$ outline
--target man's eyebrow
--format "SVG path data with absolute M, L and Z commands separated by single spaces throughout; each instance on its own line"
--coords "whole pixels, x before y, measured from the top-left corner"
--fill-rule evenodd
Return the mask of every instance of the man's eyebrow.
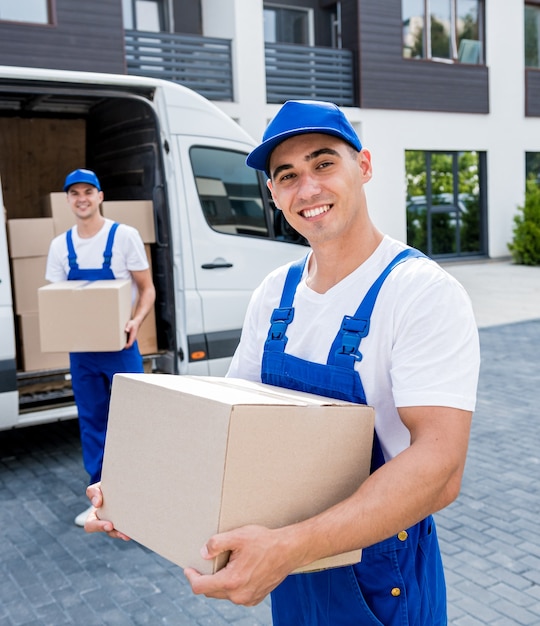
M 318 156 L 326 154 L 339 157 L 341 156 L 338 151 L 330 148 L 321 148 L 305 156 L 304 159 L 306 161 L 310 161 L 318 157 Z M 284 164 L 277 167 L 272 173 L 272 178 L 275 179 L 278 174 L 285 170 L 293 168 L 293 165 L 289 164 Z
M 334 156 L 340 156 L 339 152 L 333 149 L 329 148 L 322 148 L 320 149 L 315 151 L 305 157 L 305 160 L 308 161 L 313 159 L 323 154 L 328 154 Z
M 279 165 L 271 174 L 273 180 L 274 179 L 276 178 L 278 174 L 285 170 L 291 169 L 293 166 L 289 164 Z

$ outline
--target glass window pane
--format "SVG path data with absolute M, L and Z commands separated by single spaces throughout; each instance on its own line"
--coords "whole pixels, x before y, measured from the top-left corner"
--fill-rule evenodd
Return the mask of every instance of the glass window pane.
M 536 68 L 540 67 L 539 58 L 539 45 L 540 23 L 540 7 L 525 5 L 525 63 L 526 67 L 532 67 Z
M 456 227 L 457 209 L 455 202 L 454 186 L 455 182 L 453 176 L 453 155 L 448 153 L 432 153 L 430 173 L 431 183 L 431 197 L 428 189 L 428 231 L 431 235 L 431 254 L 451 254 L 456 252 Z
M 540 152 L 526 152 L 526 175 L 527 179 L 531 178 L 535 180 L 537 184 L 540 184 Z
M 464 253 L 481 253 L 481 235 L 480 228 L 482 219 L 480 197 L 480 171 L 479 154 L 476 150 L 458 153 L 458 169 L 459 173 L 458 192 L 460 251 Z
M 465 38 L 473 40 L 479 40 L 479 4 L 478 0 L 457 0 L 456 12 L 458 39 Z
M 245 154 L 226 150 L 202 147 L 191 148 L 190 156 L 202 209 L 207 222 L 212 229 L 226 234 L 268 237 L 269 233 L 257 175 L 255 171 L 245 166 Z
M 269 43 L 286 43 L 307 45 L 311 45 L 309 22 L 310 14 L 308 10 L 300 9 L 292 9 L 268 6 L 264 6 L 264 25 L 265 41 Z
M 0 0 L 0 20 L 18 21 L 45 24 L 49 24 L 48 5 L 47 0 Z
M 483 58 L 479 27 L 480 23 L 480 2 L 477 0 L 458 0 L 456 8 L 457 31 L 458 41 L 458 58 L 461 62 L 478 64 L 482 62 Z
M 480 177 L 480 153 L 473 151 L 440 153 L 442 152 L 405 151 L 407 194 L 407 243 L 433 256 L 458 256 L 462 254 L 478 254 L 482 252 L 482 242 L 481 231 L 482 223 Z
M 265 42 L 272 43 L 277 43 L 277 18 L 275 10 L 268 9 L 264 9 L 264 36 Z
M 134 30 L 133 11 L 132 0 L 122 0 L 123 12 L 123 24 L 125 29 L 130 30 Z
M 136 0 L 136 29 L 140 31 L 157 32 L 164 30 L 160 18 L 159 3 L 154 0 Z
M 403 38 L 403 56 L 407 58 L 424 58 L 424 45 L 423 41 L 424 37 L 424 0 L 402 0 L 402 16 Z
M 451 42 L 452 23 L 451 16 L 451 0 L 430 0 L 430 26 L 431 48 L 431 58 L 452 59 Z

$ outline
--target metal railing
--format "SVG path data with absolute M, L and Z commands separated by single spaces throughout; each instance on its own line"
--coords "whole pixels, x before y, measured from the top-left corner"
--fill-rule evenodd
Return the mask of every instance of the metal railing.
M 160 32 L 132 31 L 125 31 L 125 51 L 128 74 L 167 79 L 190 88 L 209 99 L 214 100 L 233 101 L 233 86 L 231 48 L 230 40 L 218 38 Z
M 265 43 L 265 54 L 267 94 L 267 103 L 282 103 L 289 99 L 314 99 L 333 102 L 340 106 L 353 106 L 355 102 L 354 93 L 353 55 L 351 50 L 287 44 Z
M 138 31 L 125 31 L 125 51 L 128 74 L 162 78 L 185 85 L 211 100 L 233 101 L 233 83 L 231 41 L 227 39 L 170 33 Z M 265 52 L 267 103 L 282 103 L 289 99 L 315 99 L 333 102 L 340 106 L 355 106 L 353 54 L 351 50 L 275 43 L 265 43 Z

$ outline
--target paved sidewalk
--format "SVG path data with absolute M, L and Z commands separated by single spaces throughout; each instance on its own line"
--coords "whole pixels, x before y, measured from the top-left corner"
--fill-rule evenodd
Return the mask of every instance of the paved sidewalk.
M 447 263 L 443 265 L 445 269 L 460 281 L 470 295 L 479 328 L 513 322 L 540 319 L 540 267 L 516 265 L 507 260 L 500 261 L 477 261 L 470 263 Z
M 540 625 L 540 535 L 537 528 L 540 515 L 540 443 L 538 411 L 540 400 L 539 348 L 540 344 L 540 268 L 518 268 L 505 262 L 446 266 L 469 290 L 481 329 L 482 360 L 478 405 L 474 420 L 468 462 L 461 495 L 455 503 L 436 516 L 448 581 L 450 625 L 455 626 Z M 270 626 L 269 601 L 249 609 L 193 596 L 180 569 L 133 542 L 114 541 L 103 535 L 88 535 L 72 524 L 72 519 L 86 504 L 84 493 L 86 477 L 81 466 L 77 424 L 73 421 L 0 433 L 0 626 L 129 626 L 133 625 L 206 626 Z

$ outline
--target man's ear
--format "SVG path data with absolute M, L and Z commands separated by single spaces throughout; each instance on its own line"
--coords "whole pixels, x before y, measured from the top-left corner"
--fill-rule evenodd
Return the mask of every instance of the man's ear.
M 370 151 L 366 149 L 362 149 L 358 154 L 358 159 L 359 165 L 364 176 L 368 181 L 372 176 L 372 172 L 371 155 Z
M 272 183 L 270 179 L 267 179 L 267 187 L 272 197 L 272 201 L 273 201 L 275 206 L 279 209 L 279 207 L 274 196 L 273 190 Z

